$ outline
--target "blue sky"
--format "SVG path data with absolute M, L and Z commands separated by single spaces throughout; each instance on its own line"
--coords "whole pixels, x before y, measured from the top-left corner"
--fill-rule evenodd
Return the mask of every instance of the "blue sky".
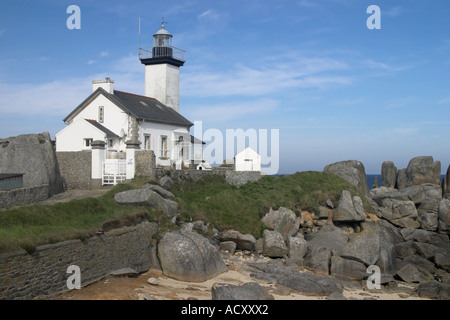
M 144 67 L 138 59 L 138 21 L 141 17 L 141 46 L 149 46 L 163 16 L 167 22 L 166 29 L 173 34 L 173 45 L 186 51 L 186 62 L 180 71 L 180 112 L 191 121 L 203 120 L 203 128 L 234 129 L 280 129 L 280 173 L 310 170 L 322 170 L 325 165 L 336 161 L 358 159 L 365 165 L 367 173 L 379 173 L 383 160 L 392 160 L 398 168 L 405 168 L 412 157 L 429 154 L 441 162 L 444 173 L 450 161 L 450 2 L 446 0 L 305 0 L 290 1 L 246 0 L 211 1 L 203 0 L 162 1 L 1 0 L 0 7 L 0 137 L 49 131 L 52 137 L 65 126 L 62 119 L 90 94 L 93 80 L 109 77 L 114 80 L 116 89 L 140 94 L 144 94 Z M 70 15 L 65 10 L 73 4 L 81 8 L 81 30 L 69 30 L 65 24 Z M 381 30 L 368 30 L 366 22 L 371 15 L 365 12 L 370 5 L 378 5 L 381 10 Z

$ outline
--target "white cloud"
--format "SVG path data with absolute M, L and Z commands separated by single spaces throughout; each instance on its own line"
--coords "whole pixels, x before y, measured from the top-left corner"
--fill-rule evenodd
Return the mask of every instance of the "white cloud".
M 378 62 L 371 59 L 367 59 L 363 61 L 363 64 L 367 67 L 371 69 L 377 69 L 389 72 L 397 72 L 406 70 L 412 68 L 411 66 L 396 66 L 381 62 Z
M 194 67 L 186 68 L 183 74 L 182 81 L 183 94 L 190 96 L 204 97 L 213 96 L 232 96 L 236 95 L 251 96 L 263 95 L 271 93 L 277 93 L 285 89 L 300 88 L 326 88 L 330 86 L 341 85 L 347 85 L 352 83 L 352 79 L 345 75 L 330 75 L 328 72 L 347 69 L 349 67 L 344 63 L 337 60 L 326 58 L 299 58 L 277 57 L 268 61 L 261 62 L 257 68 L 239 64 L 225 71 L 215 71 L 207 70 L 203 67 Z
M 186 107 L 189 111 L 189 117 L 193 119 L 201 119 L 206 122 L 223 122 L 235 119 L 239 119 L 247 115 L 257 115 L 264 114 L 276 109 L 279 105 L 278 101 L 271 99 L 259 99 L 250 102 L 236 103 L 230 103 L 211 105 L 210 104 L 201 106 L 190 107 Z
M 385 14 L 391 17 L 395 17 L 403 13 L 404 11 L 402 7 L 400 6 L 396 6 L 386 11 L 382 11 L 382 14 Z
M 109 52 L 107 51 L 102 51 L 100 54 L 101 57 L 104 57 L 109 56 Z
M 86 63 L 89 65 L 91 65 L 95 63 L 95 60 L 90 60 Z
M 402 97 L 404 98 L 400 98 L 387 101 L 384 108 L 387 109 L 398 109 L 403 108 L 417 101 L 417 98 L 415 97 Z

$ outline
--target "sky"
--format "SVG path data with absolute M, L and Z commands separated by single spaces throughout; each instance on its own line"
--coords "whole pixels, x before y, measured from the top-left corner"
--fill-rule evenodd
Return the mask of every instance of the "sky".
M 110 77 L 114 82 L 115 89 L 144 95 L 144 67 L 138 59 L 140 18 L 141 47 L 151 46 L 153 34 L 160 28 L 162 16 L 166 22 L 166 28 L 173 36 L 173 46 L 186 51 L 186 64 L 180 68 L 180 113 L 192 122 L 202 121 L 202 130 L 215 129 L 225 135 L 226 129 L 261 130 L 279 130 L 279 174 L 311 170 L 321 171 L 328 164 L 344 160 L 360 160 L 369 174 L 380 174 L 382 161 L 391 160 L 399 169 L 406 168 L 410 159 L 417 156 L 431 156 L 441 162 L 442 173 L 446 173 L 450 160 L 450 0 L 227 0 L 154 0 L 150 1 L 94 0 L 0 0 L 0 138 L 48 131 L 52 137 L 66 126 L 62 120 L 92 92 L 92 81 Z M 73 11 L 66 12 L 70 4 L 80 7 L 79 29 L 69 29 L 66 23 L 73 18 Z M 366 9 L 375 4 L 380 9 L 379 16 Z M 368 23 L 379 22 L 379 29 L 369 28 Z

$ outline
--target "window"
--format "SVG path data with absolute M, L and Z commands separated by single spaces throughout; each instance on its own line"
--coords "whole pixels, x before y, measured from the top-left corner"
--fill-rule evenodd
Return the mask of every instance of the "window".
M 91 145 L 93 141 L 93 139 L 91 138 L 85 138 L 84 141 L 84 147 L 87 148 L 91 147 Z
M 98 121 L 99 123 L 103 123 L 104 121 L 104 108 L 103 106 L 99 106 L 98 115 Z
M 114 139 L 109 139 L 108 143 L 108 147 L 111 148 L 113 148 L 114 144 Z
M 151 135 L 147 134 L 144 134 L 144 149 L 146 150 L 150 150 L 151 148 Z
M 167 143 L 167 136 L 161 136 L 161 147 L 160 152 L 161 150 L 160 157 L 165 158 L 169 157 L 168 156 Z

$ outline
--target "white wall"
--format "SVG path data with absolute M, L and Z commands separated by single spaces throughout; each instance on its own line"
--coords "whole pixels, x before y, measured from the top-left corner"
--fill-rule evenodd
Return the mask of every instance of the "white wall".
M 261 171 L 261 159 L 260 155 L 256 153 L 256 152 L 249 148 L 247 148 L 242 151 L 238 153 L 235 157 L 234 161 L 234 165 L 235 171 Z
M 151 147 L 150 149 L 154 151 L 156 158 L 156 165 L 170 166 L 173 160 L 174 161 L 178 159 L 178 156 L 175 151 L 175 139 L 176 133 L 173 132 L 176 130 L 190 137 L 188 129 L 172 125 L 166 124 L 162 124 L 150 122 L 140 122 L 139 129 L 139 139 L 141 142 L 140 148 L 144 150 L 144 134 L 150 134 L 151 143 Z M 167 136 L 167 148 L 169 151 L 169 159 L 161 159 L 160 155 L 161 141 L 161 136 Z M 185 158 L 189 160 L 189 147 L 186 147 L 184 151 Z
M 56 134 L 56 152 L 67 151 L 74 151 L 89 150 L 90 147 L 86 148 L 84 142 L 84 138 L 91 138 L 94 140 L 100 140 L 105 141 L 106 137 L 106 134 L 100 130 L 96 128 L 83 119 L 78 119 L 68 126 Z
M 156 99 L 165 105 L 172 108 L 178 112 L 179 112 L 179 67 L 174 66 L 167 64 L 159 64 L 155 65 L 145 65 L 145 95 Z

